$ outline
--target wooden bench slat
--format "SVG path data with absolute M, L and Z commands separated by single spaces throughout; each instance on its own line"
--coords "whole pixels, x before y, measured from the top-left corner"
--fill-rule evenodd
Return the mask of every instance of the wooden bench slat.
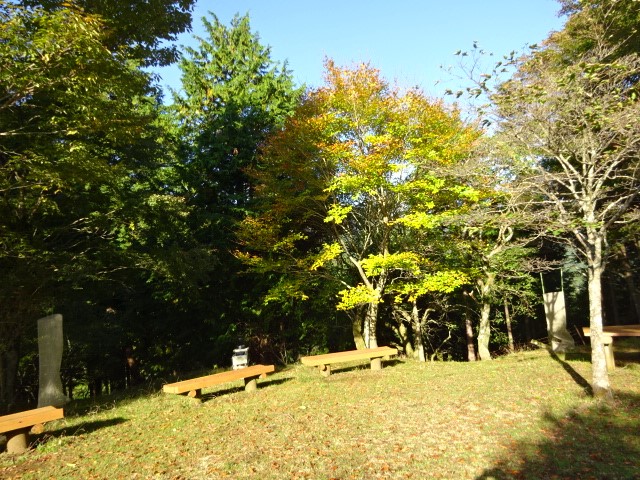
M 64 412 L 62 408 L 57 408 L 50 406 L 7 415 L 0 417 L 0 433 L 32 427 L 32 426 L 54 420 L 64 418 Z
M 255 365 L 237 370 L 232 370 L 215 374 L 186 380 L 169 384 L 163 385 L 163 391 L 169 393 L 180 394 L 203 389 L 212 386 L 237 380 L 254 377 L 266 378 L 266 374 L 276 371 L 274 365 Z
M 51 411 L 56 411 L 60 409 L 52 406 L 45 406 L 47 407 L 42 407 L 35 409 L 5 415 L 0 417 L 0 421 L 9 420 L 15 418 L 19 418 L 31 413 L 37 413 Z
M 397 349 L 390 347 L 376 347 L 378 348 L 355 350 L 317 355 L 313 356 L 301 357 L 301 361 L 304 365 L 311 366 L 316 366 L 359 360 L 369 359 L 386 356 L 397 355 Z

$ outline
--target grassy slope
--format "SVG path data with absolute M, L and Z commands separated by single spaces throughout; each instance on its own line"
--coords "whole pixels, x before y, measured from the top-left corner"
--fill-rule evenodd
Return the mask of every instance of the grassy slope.
M 218 478 L 241 479 L 373 479 L 380 478 L 449 479 L 566 478 L 621 479 L 640 478 L 640 365 L 636 362 L 618 369 L 610 376 L 617 395 L 612 405 L 599 405 L 588 397 L 586 379 L 590 378 L 590 363 L 578 360 L 556 361 L 543 351 L 511 355 L 491 362 L 422 364 L 410 361 L 393 363 L 377 373 L 364 368 L 346 368 L 325 379 L 312 369 L 296 366 L 263 380 L 257 393 L 248 394 L 231 384 L 207 391 L 203 404 L 180 396 L 154 393 L 136 398 L 102 399 L 108 403 L 70 405 L 65 420 L 49 423 L 36 449 L 22 456 L 0 455 L 0 478 L 41 479 L 207 479 Z

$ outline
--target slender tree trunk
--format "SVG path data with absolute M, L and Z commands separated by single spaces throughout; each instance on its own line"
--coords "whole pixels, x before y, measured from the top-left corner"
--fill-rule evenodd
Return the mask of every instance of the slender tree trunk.
M 515 351 L 515 347 L 512 329 L 512 325 L 510 312 L 507 299 L 505 297 L 504 301 L 504 305 L 505 321 L 507 330 L 509 346 L 509 350 L 512 352 Z
M 588 242 L 590 249 L 587 260 L 588 264 L 588 284 L 591 342 L 592 380 L 593 395 L 597 398 L 610 398 L 612 395 L 605 357 L 604 345 L 602 340 L 603 334 L 602 307 L 602 275 L 604 268 L 602 254 L 603 239 L 599 232 L 588 232 Z
M 416 301 L 414 301 L 413 304 L 411 316 L 412 318 L 412 323 L 414 331 L 414 337 L 415 349 L 417 353 L 418 359 L 422 362 L 426 362 L 426 356 L 423 337 L 423 323 L 420 317 Z
M 480 360 L 491 360 L 491 357 L 489 348 L 490 336 L 490 304 L 486 301 L 482 303 L 480 319 L 478 331 L 478 351 Z
M 604 304 L 609 306 L 604 311 L 604 318 L 609 325 L 618 325 L 622 324 L 620 316 L 620 311 L 618 305 L 616 291 L 616 286 L 614 281 L 611 277 L 611 275 L 604 275 L 606 287 L 605 291 L 603 295 Z
M 473 362 L 477 361 L 477 359 L 474 342 L 473 328 L 472 324 L 471 317 L 467 312 L 464 316 L 465 325 L 465 329 L 467 348 L 467 353 L 468 361 Z
M 490 360 L 491 358 L 489 347 L 490 337 L 490 318 L 491 306 L 489 300 L 489 296 L 492 290 L 495 279 L 495 274 L 491 272 L 486 274 L 485 279 L 479 282 L 479 286 L 481 303 L 481 311 L 478 332 L 478 351 L 480 360 Z
M 377 339 L 376 330 L 379 305 L 376 301 L 368 304 L 367 312 L 366 313 L 364 323 L 364 329 L 363 329 L 365 345 L 366 348 L 375 348 L 379 345 L 377 343 Z
M 5 414 L 10 412 L 15 400 L 15 389 L 18 367 L 19 354 L 16 345 L 5 345 L 4 351 L 0 352 L 0 414 Z
M 533 338 L 531 320 L 530 318 L 527 314 L 524 319 L 525 329 L 525 340 L 527 343 Z
M 352 332 L 356 349 L 360 350 L 366 348 L 365 344 L 365 340 L 363 334 L 363 326 L 364 320 L 360 308 L 352 315 Z

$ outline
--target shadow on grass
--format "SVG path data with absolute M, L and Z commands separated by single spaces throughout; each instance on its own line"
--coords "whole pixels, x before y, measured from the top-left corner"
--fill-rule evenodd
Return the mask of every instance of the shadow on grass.
M 613 350 L 615 359 L 616 367 L 623 367 L 634 364 L 640 364 L 640 338 L 635 337 L 627 338 L 617 336 L 613 344 Z M 575 349 L 565 354 L 565 359 L 573 361 L 583 361 L 590 362 L 591 358 L 591 351 L 589 345 L 578 345 Z
M 243 392 L 245 388 L 242 386 L 238 386 L 201 394 L 200 401 L 203 403 L 224 395 Z M 292 380 L 292 378 L 280 378 L 282 379 L 266 380 L 258 380 L 258 389 L 270 388 L 270 387 L 283 384 Z
M 120 417 L 110 419 L 85 422 L 70 427 L 60 428 L 55 430 L 47 431 L 46 435 L 57 437 L 60 436 L 74 436 L 91 433 L 101 429 L 125 423 L 130 420 Z
M 492 468 L 486 470 L 475 480 L 542 479 L 627 479 L 640 478 L 640 435 L 640 396 L 635 394 L 619 393 L 612 404 L 594 403 L 579 411 L 575 411 L 566 416 L 545 415 L 544 419 L 549 426 L 546 432 L 547 439 L 541 442 L 522 442 L 513 446 L 511 452 L 498 461 Z
M 58 429 L 47 431 L 37 435 L 31 434 L 31 445 L 34 446 L 45 444 L 53 438 L 69 437 L 78 436 L 91 433 L 99 430 L 105 428 L 125 423 L 129 420 L 121 417 L 104 420 L 85 422 L 69 427 L 58 428 Z
M 354 371 L 367 370 L 371 370 L 371 366 L 370 363 L 351 364 L 349 365 L 341 364 L 331 364 L 331 375 L 349 372 Z M 390 360 L 383 360 L 382 365 L 382 369 L 395 366 L 399 364 L 403 363 L 403 361 L 398 359 L 392 359 Z M 317 371 L 317 367 L 313 367 L 313 371 Z
M 580 387 L 582 387 L 589 396 L 592 396 L 593 392 L 592 387 L 589 382 L 568 363 L 553 352 L 550 352 L 551 357 L 560 364 L 563 368 Z
M 64 405 L 65 416 L 83 416 L 100 411 L 111 409 L 115 406 L 123 406 L 143 398 L 147 398 L 157 394 L 162 387 L 155 384 L 160 382 L 150 382 L 123 390 L 117 390 L 111 393 L 101 395 L 94 397 L 73 399 L 72 401 Z

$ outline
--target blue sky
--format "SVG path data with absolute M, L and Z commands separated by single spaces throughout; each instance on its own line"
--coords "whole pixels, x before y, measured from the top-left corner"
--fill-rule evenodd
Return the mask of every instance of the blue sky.
M 196 45 L 192 35 L 203 35 L 200 19 L 211 11 L 228 26 L 235 13 L 249 14 L 252 30 L 259 34 L 261 43 L 271 47 L 273 60 L 280 62 L 286 61 L 298 84 L 317 86 L 323 84 L 323 62 L 325 57 L 334 59 L 339 66 L 346 66 L 366 61 L 380 70 L 383 77 L 404 87 L 419 86 L 429 95 L 442 96 L 447 82 L 436 82 L 449 78 L 440 66 L 456 65 L 455 51 L 470 49 L 475 40 L 484 49 L 500 56 L 541 41 L 552 31 L 562 27 L 563 20 L 557 16 L 559 6 L 556 0 L 326 0 L 319 1 L 297 0 L 199 0 L 194 12 L 193 31 L 180 37 L 179 45 Z M 159 70 L 163 86 L 180 87 L 180 71 L 175 66 Z

